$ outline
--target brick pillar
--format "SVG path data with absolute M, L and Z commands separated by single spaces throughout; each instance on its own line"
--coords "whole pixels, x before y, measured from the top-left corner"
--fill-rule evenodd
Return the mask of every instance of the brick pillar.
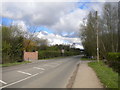
M 36 51 L 36 60 L 38 60 L 38 51 Z

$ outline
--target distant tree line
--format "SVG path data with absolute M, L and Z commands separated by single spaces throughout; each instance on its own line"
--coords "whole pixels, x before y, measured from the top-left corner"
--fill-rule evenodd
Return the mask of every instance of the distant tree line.
M 19 27 L 14 25 L 8 26 L 2 25 L 1 28 L 0 33 L 2 33 L 2 49 L 0 49 L 2 53 L 2 63 L 10 63 L 19 61 L 23 61 L 23 52 L 24 50 L 28 52 L 32 52 L 37 51 L 39 52 L 39 59 L 48 58 L 56 57 L 61 56 L 62 56 L 61 52 L 61 48 L 62 50 L 64 47 L 65 53 L 64 55 L 67 56 L 80 54 L 80 50 L 78 49 L 72 48 L 71 49 L 69 45 L 54 45 L 50 46 L 48 45 L 48 41 L 46 39 L 38 38 L 36 33 L 35 35 L 35 29 L 30 30 L 33 32 L 28 31 L 24 31 L 19 28 Z
M 40 46 L 38 50 L 39 50 L 39 57 L 40 59 L 45 58 L 49 58 L 63 56 L 69 56 L 82 54 L 80 53 L 80 49 L 78 48 L 71 48 L 70 45 L 65 45 L 59 44 L 61 45 L 55 44 L 57 45 L 47 46 L 41 46 L 43 47 Z M 62 48 L 64 51 L 64 53 L 62 53 Z

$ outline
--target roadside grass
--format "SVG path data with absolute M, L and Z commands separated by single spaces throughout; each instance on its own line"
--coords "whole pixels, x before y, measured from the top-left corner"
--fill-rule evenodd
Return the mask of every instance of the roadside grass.
M 17 65 L 29 63 L 31 63 L 31 61 L 24 61 L 22 62 L 16 62 L 12 63 L 0 64 L 0 66 L 5 67 L 7 67 Z
M 103 82 L 104 87 L 113 89 L 114 90 L 114 88 L 118 88 L 119 81 L 118 80 L 118 73 L 112 70 L 113 69 L 109 67 L 104 64 L 104 63 L 100 61 L 101 62 L 92 62 L 88 63 L 89 66 L 93 68 L 101 82 L 102 84 Z

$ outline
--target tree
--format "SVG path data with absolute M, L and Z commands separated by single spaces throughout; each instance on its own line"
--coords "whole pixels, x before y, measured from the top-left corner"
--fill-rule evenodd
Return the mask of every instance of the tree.
M 99 17 L 98 15 L 98 19 L 97 23 L 98 22 L 99 44 L 100 56 L 105 58 L 107 56 L 108 52 L 117 52 L 119 51 L 118 47 L 119 39 L 118 31 L 119 32 L 117 25 L 118 25 L 118 7 L 117 3 L 105 3 L 104 7 L 103 8 L 103 12 Z M 93 55 L 91 56 L 96 56 L 96 31 L 95 16 L 94 12 L 90 12 L 88 16 L 87 17 L 87 23 L 83 25 L 82 24 L 81 32 L 82 30 L 81 34 L 82 42 L 85 49 L 85 53 L 90 56 Z
M 88 16 L 86 25 L 82 25 L 81 32 L 81 37 L 82 43 L 85 49 L 86 54 L 89 56 L 96 56 L 96 30 L 95 17 L 95 12 L 90 12 Z
M 9 27 L 3 26 L 2 27 L 2 55 L 3 63 L 12 62 L 22 59 L 22 55 L 23 45 L 23 37 L 19 35 L 19 33 L 12 28 L 16 28 L 12 26 Z
M 14 25 L 15 26 L 2 26 L 2 31 L 1 29 L 2 35 L 2 55 L 3 63 L 6 63 L 18 61 L 23 61 L 23 52 L 24 50 L 29 51 L 36 51 L 38 48 L 38 46 L 45 46 L 46 48 L 47 44 L 47 41 L 43 39 L 37 38 L 36 34 L 34 33 L 30 34 L 32 33 L 25 31 L 27 32 L 25 32 L 21 30 L 20 29 L 20 28 Z M 28 34 L 27 36 L 29 37 L 26 37 L 26 35 L 27 33 Z

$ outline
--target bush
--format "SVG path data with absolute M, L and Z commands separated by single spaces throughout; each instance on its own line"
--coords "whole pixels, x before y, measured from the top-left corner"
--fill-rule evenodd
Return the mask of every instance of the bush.
M 62 56 L 60 55 L 62 54 L 58 51 L 39 51 L 39 59 L 51 58 L 56 57 Z
M 65 52 L 64 56 L 68 56 L 79 55 L 80 53 L 79 52 L 75 52 L 65 51 Z
M 119 72 L 120 64 L 120 53 L 108 53 L 107 58 L 107 64 L 111 67 L 116 71 Z
M 120 53 L 108 53 L 108 59 L 110 60 L 119 61 L 120 59 Z
M 39 53 L 38 58 L 41 59 L 50 58 L 63 56 L 61 52 L 59 51 L 49 51 L 45 50 L 43 51 L 39 51 Z M 80 53 L 76 52 L 65 51 L 64 56 L 68 56 L 77 55 Z

